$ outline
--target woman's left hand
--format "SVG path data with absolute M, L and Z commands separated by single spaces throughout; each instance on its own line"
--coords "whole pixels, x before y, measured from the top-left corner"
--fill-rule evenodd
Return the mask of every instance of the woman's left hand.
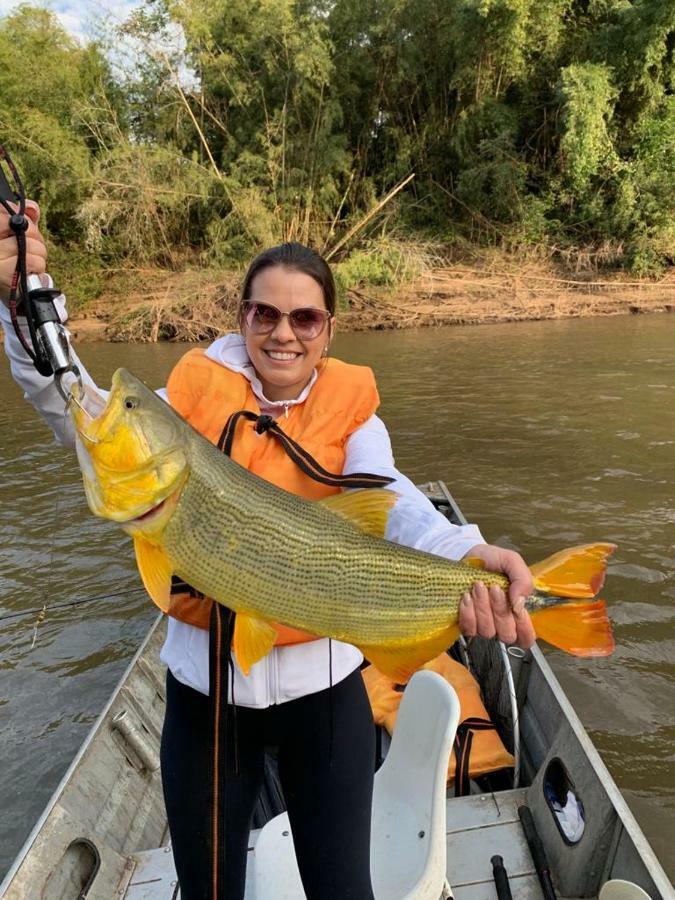
M 532 577 L 526 563 L 518 553 L 491 545 L 483 544 L 473 547 L 465 556 L 483 559 L 486 570 L 503 574 L 511 581 L 507 595 L 498 585 L 487 588 L 482 581 L 477 580 L 469 593 L 465 594 L 460 607 L 459 624 L 461 633 L 469 637 L 497 638 L 507 644 L 515 643 L 524 649 L 529 647 L 536 641 L 536 634 L 529 615 L 525 608 L 525 600 L 533 591 Z

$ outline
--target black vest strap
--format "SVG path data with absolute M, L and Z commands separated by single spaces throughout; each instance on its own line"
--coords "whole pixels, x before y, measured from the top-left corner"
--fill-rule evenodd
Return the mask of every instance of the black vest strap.
M 470 756 L 474 731 L 489 730 L 495 729 L 494 723 L 488 719 L 484 719 L 477 717 L 468 717 L 458 726 L 454 742 L 456 768 L 455 769 L 455 797 L 465 796 L 470 793 Z
M 228 704 L 228 695 L 230 691 L 230 651 L 235 615 L 215 601 L 212 605 L 209 635 L 209 692 L 211 723 L 210 736 L 211 784 L 212 788 L 210 833 L 211 865 L 208 896 L 213 900 L 220 900 L 224 896 L 226 864 L 225 851 L 225 818 L 227 814 L 226 798 L 228 758 L 228 719 L 232 716 L 234 726 L 235 770 L 237 769 L 236 754 L 237 737 L 236 730 L 236 708 Z
M 190 597 L 195 598 L 204 599 L 204 595 L 198 591 L 178 576 L 173 574 L 171 581 L 170 590 L 170 595 L 177 595 L 187 593 Z
M 305 450 L 281 429 L 279 425 L 268 415 L 259 415 L 249 410 L 240 410 L 229 417 L 217 445 L 220 450 L 229 456 L 231 453 L 236 427 L 241 417 L 255 423 L 255 429 L 258 434 L 268 433 L 277 440 L 294 463 L 307 475 L 318 482 L 332 486 L 346 488 L 359 488 L 384 487 L 393 482 L 394 478 L 366 473 L 354 473 L 346 475 L 331 473 L 324 468 Z

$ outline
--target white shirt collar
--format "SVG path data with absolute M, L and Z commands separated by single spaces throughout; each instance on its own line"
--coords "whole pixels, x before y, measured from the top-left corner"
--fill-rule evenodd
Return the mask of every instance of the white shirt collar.
M 256 398 L 260 401 L 260 405 L 268 409 L 286 409 L 297 404 L 304 402 L 317 378 L 316 368 L 313 372 L 309 381 L 298 397 L 287 400 L 270 400 L 265 397 L 261 383 L 249 358 L 243 336 L 235 331 L 220 337 L 209 346 L 206 351 L 206 356 L 210 359 L 237 373 L 244 375 L 249 381 Z

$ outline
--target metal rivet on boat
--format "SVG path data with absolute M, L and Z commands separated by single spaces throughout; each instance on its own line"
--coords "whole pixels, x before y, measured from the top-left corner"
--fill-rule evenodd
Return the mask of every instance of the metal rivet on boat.
M 418 837 L 421 838 L 419 839 L 424 838 L 425 834 L 425 832 L 426 831 L 422 830 L 418 833 Z
M 170 887 L 175 887 L 178 883 L 178 881 L 176 880 L 170 882 Z
M 289 836 L 289 831 L 286 830 L 282 832 L 282 836 L 287 837 L 285 836 Z
M 164 848 L 164 852 L 166 853 L 170 853 L 172 850 L 172 848 L 170 844 Z

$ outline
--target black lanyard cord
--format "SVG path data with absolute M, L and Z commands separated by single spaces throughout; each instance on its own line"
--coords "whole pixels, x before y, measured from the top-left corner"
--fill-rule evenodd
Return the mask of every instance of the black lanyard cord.
M 17 262 L 10 287 L 9 308 L 12 325 L 23 348 L 35 366 L 37 362 L 37 355 L 34 349 L 37 339 L 32 321 L 28 317 L 28 324 L 33 347 L 26 339 L 18 323 L 17 302 L 17 295 L 19 287 L 23 297 L 27 297 L 26 248 L 26 232 L 30 224 L 25 215 L 25 193 L 22 181 L 14 163 L 4 146 L 0 143 L 0 203 L 9 215 L 9 224 L 17 239 Z M 14 182 L 14 190 L 10 185 L 2 168 L 2 161 L 6 164 Z M 18 204 L 18 211 L 12 208 L 11 203 Z
M 314 480 L 330 486 L 346 488 L 360 488 L 383 487 L 394 482 L 394 478 L 366 473 L 351 473 L 346 475 L 329 472 L 300 445 L 284 432 L 271 416 L 258 414 L 249 410 L 241 410 L 232 414 L 228 419 L 217 445 L 222 452 L 230 457 L 234 438 L 236 426 L 240 419 L 244 418 L 255 423 L 255 429 L 258 434 L 269 433 L 279 442 L 287 454 L 304 473 Z
M 81 385 L 81 377 L 77 366 L 72 362 L 67 332 L 61 323 L 54 302 L 61 292 L 53 287 L 45 287 L 38 275 L 30 275 L 27 271 L 27 247 L 26 234 L 30 223 L 25 214 L 26 201 L 24 188 L 18 172 L 6 149 L 0 143 L 0 203 L 9 214 L 9 223 L 17 241 L 17 263 L 10 287 L 9 304 L 10 316 L 14 330 L 23 348 L 39 374 L 45 377 L 54 376 L 54 383 L 66 402 L 70 395 L 64 388 L 62 380 L 66 373 L 72 373 Z M 20 289 L 21 312 L 26 318 L 30 339 L 29 344 L 18 321 L 19 303 L 17 297 Z M 3 161 L 7 166 L 14 183 L 14 190 L 10 185 L 2 169 Z M 18 213 L 13 209 L 11 204 L 18 204 Z

